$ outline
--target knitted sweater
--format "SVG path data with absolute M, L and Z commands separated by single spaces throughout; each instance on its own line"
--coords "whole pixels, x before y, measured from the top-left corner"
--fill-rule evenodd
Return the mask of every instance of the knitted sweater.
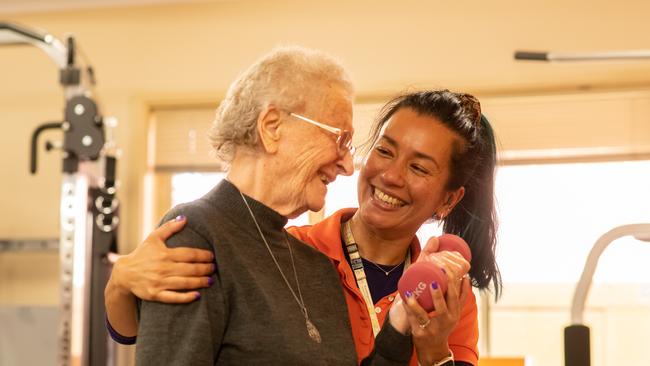
M 330 261 L 317 251 L 284 232 L 286 218 L 250 197 L 246 198 L 279 265 L 297 296 L 301 293 L 310 319 L 320 332 L 322 343 L 317 343 L 309 337 L 301 309 L 273 261 L 236 187 L 225 180 L 201 199 L 174 208 L 166 215 L 163 222 L 181 214 L 188 218 L 185 228 L 167 241 L 169 247 L 187 246 L 212 250 L 215 255 L 217 270 L 215 283 L 209 288 L 201 289 L 201 298 L 193 303 L 180 305 L 143 301 L 141 305 L 136 357 L 139 366 L 154 365 L 355 365 L 357 361 L 346 307 L 339 279 Z M 411 340 L 387 326 L 377 339 L 376 349 L 363 364 L 377 365 L 407 365 L 411 352 Z M 291 245 L 296 271 L 294 275 L 287 243 Z

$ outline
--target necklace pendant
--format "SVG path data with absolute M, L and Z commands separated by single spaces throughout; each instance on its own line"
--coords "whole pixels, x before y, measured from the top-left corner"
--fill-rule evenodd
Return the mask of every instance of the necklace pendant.
M 321 338 L 320 334 L 318 330 L 312 322 L 307 318 L 306 319 L 306 326 L 308 334 L 312 340 L 313 340 L 317 343 L 321 343 Z

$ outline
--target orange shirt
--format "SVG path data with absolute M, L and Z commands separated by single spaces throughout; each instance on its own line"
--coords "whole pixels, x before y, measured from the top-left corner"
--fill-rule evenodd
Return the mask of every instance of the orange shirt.
M 341 222 L 349 219 L 357 209 L 348 208 L 340 210 L 317 224 L 312 226 L 292 227 L 288 229 L 289 233 L 301 240 L 313 246 L 326 255 L 331 259 L 340 276 L 347 304 L 353 336 L 359 360 L 369 355 L 373 348 L 374 338 L 371 322 L 364 299 L 357 285 L 355 276 L 344 255 L 340 232 Z M 463 307 L 461 317 L 457 325 L 450 335 L 448 342 L 456 360 L 466 362 L 477 365 L 478 361 L 478 326 L 476 298 L 471 291 Z M 375 306 L 375 311 L 381 325 L 384 321 L 397 292 L 382 298 Z M 415 237 L 411 245 L 411 257 L 415 260 L 420 252 L 420 243 Z M 415 353 L 409 365 L 415 366 L 419 365 Z

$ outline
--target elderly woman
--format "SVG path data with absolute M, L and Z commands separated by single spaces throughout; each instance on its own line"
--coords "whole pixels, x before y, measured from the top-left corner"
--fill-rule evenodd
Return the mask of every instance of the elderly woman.
M 434 253 L 438 242 L 432 239 L 425 249 L 427 255 L 419 257 L 435 261 L 446 270 L 450 284 L 447 294 L 443 296 L 435 283 L 430 286 L 436 311 L 428 314 L 411 298 L 406 302 L 416 350 L 410 365 L 452 365 L 478 365 L 478 328 L 476 300 L 464 275 L 468 270 L 472 285 L 480 289 L 487 289 L 492 282 L 498 297 L 501 286 L 499 272 L 495 260 L 496 229 L 497 223 L 494 202 L 494 175 L 496 160 L 495 139 L 489 122 L 482 116 L 479 101 L 469 95 L 440 90 L 413 93 L 401 96 L 388 103 L 377 120 L 370 142 L 371 148 L 363 163 L 358 182 L 359 207 L 340 210 L 316 225 L 290 228 L 289 232 L 327 255 L 335 265 L 344 289 L 356 347 L 360 358 L 366 357 L 380 340 L 378 333 L 390 309 L 391 321 L 396 318 L 393 310 L 398 308 L 397 282 L 410 262 L 418 258 L 420 246 L 415 234 L 422 224 L 431 219 L 444 223 L 444 231 L 462 236 L 470 245 L 472 253 L 471 266 L 457 253 Z M 207 287 L 208 273 L 200 263 L 186 264 L 197 271 L 192 275 L 173 269 L 174 262 L 204 262 L 205 252 L 192 251 L 193 258 L 157 259 L 167 235 L 183 226 L 184 222 L 170 222 L 162 229 L 154 233 L 133 253 L 115 267 L 114 285 L 127 293 L 140 293 L 160 301 L 189 302 L 194 291 L 185 293 L 169 290 Z M 355 243 L 362 261 L 362 277 L 351 268 L 349 251 Z M 135 323 L 113 308 L 114 319 L 120 322 L 121 330 Z M 182 278 L 183 286 L 175 286 L 171 273 Z M 129 305 L 125 298 L 113 295 L 114 302 Z M 361 288 L 370 288 L 368 294 Z
M 187 246 L 204 249 L 213 253 L 218 275 L 212 286 L 201 291 L 199 300 L 183 306 L 146 301 L 141 303 L 138 346 L 135 357 L 139 365 L 264 364 L 355 365 L 357 359 L 341 286 L 329 260 L 319 252 L 299 241 L 284 230 L 288 217 L 295 217 L 308 209 L 319 210 L 323 207 L 326 187 L 339 174 L 351 175 L 352 87 L 343 69 L 332 59 L 318 52 L 292 48 L 279 50 L 263 58 L 246 71 L 233 83 L 219 109 L 211 134 L 212 143 L 219 155 L 231 164 L 227 179 L 197 201 L 174 207 L 163 220 L 187 218 L 187 225 L 166 242 L 169 247 Z M 365 363 L 392 365 L 407 364 L 412 350 L 410 337 L 402 335 L 389 325 L 383 331 L 375 352 L 366 359 Z M 306 122 L 305 116 L 323 123 Z

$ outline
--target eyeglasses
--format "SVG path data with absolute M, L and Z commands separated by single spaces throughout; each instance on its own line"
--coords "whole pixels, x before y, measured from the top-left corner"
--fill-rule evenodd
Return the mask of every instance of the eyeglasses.
M 342 157 L 348 152 L 353 156 L 356 150 L 352 143 L 352 133 L 349 131 L 327 125 L 313 120 L 298 114 L 291 112 L 290 111 L 289 115 L 306 122 L 321 128 L 336 135 L 337 135 L 337 145 L 339 156 Z

